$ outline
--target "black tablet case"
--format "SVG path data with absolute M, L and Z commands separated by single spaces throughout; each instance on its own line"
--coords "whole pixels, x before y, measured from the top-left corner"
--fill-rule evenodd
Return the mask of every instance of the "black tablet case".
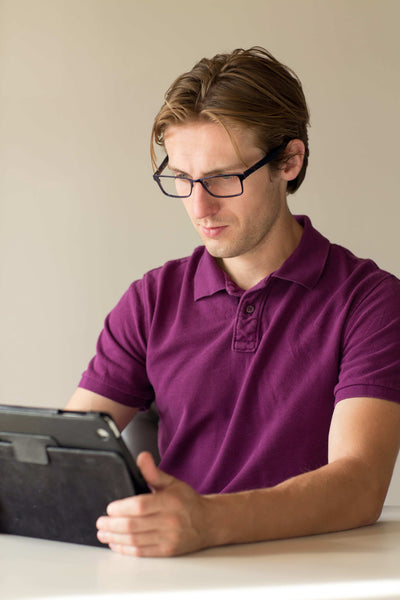
M 68 411 L 0 406 L 0 532 L 105 547 L 97 540 L 95 523 L 98 517 L 105 513 L 108 502 L 148 491 L 133 459 L 126 448 L 112 419 L 107 415 L 96 413 L 72 413 Z

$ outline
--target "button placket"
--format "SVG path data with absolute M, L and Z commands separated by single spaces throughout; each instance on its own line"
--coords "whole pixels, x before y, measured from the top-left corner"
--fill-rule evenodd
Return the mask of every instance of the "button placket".
M 238 308 L 233 339 L 233 350 L 240 352 L 254 352 L 258 344 L 258 323 L 259 315 L 257 297 L 254 293 L 250 297 L 245 294 L 241 297 Z

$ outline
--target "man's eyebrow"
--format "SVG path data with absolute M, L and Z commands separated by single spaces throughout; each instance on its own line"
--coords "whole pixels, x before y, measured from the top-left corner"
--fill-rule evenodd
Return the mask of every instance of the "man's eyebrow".
M 175 167 L 168 161 L 167 165 L 166 166 L 169 170 L 174 171 L 183 175 L 187 175 L 189 178 L 189 175 L 187 173 L 180 169 L 176 167 Z
M 239 162 L 233 165 L 213 169 L 204 173 L 203 173 L 202 177 L 206 177 L 220 174 L 231 173 L 242 173 L 246 168 L 243 164 Z M 169 170 L 179 173 L 190 178 L 192 177 L 183 170 L 173 166 L 169 161 L 167 166 Z

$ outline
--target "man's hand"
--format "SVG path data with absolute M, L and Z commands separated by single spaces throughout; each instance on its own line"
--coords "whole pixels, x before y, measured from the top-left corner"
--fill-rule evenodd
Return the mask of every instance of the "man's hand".
M 112 502 L 107 508 L 107 516 L 100 517 L 97 522 L 98 540 L 109 545 L 113 551 L 134 556 L 156 557 L 178 555 L 197 550 L 211 545 L 208 535 L 206 514 L 208 502 L 207 498 L 199 495 L 188 485 L 158 469 L 151 455 L 147 451 L 138 455 L 137 464 L 153 493 L 140 495 Z

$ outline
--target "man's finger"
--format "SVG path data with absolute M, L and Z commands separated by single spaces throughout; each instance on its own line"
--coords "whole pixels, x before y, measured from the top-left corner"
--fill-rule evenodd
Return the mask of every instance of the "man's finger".
M 103 531 L 99 531 L 97 535 L 98 538 L 101 542 L 109 545 L 114 544 L 128 546 L 140 547 L 159 544 L 161 539 L 162 539 L 157 531 L 151 531 L 140 533 L 120 533 Z
M 169 554 L 165 551 L 158 545 L 154 545 L 138 547 L 120 544 L 109 544 L 110 549 L 118 553 L 125 555 L 137 557 L 158 557 L 169 556 Z

